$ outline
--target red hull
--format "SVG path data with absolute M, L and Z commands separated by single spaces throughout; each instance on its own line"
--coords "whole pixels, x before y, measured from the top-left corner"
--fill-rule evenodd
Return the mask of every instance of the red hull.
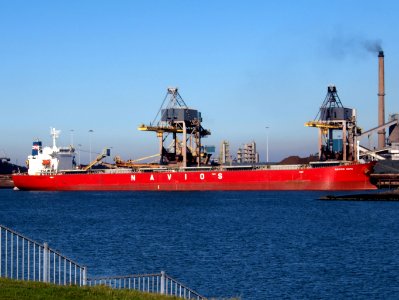
M 219 190 L 319 190 L 366 190 L 377 189 L 370 182 L 369 174 L 373 165 L 369 164 L 360 164 L 288 170 L 237 170 L 175 171 L 171 170 L 159 172 L 102 173 L 70 174 L 44 175 L 33 175 L 19 174 L 13 175 L 15 187 L 21 190 L 66 191 L 80 190 L 89 191 L 96 191 L 100 190 L 107 191 L 196 191 Z

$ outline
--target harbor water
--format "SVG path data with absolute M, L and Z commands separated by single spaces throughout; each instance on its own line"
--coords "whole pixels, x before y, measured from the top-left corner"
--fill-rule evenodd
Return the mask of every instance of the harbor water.
M 208 297 L 252 299 L 299 298 L 336 298 L 393 299 L 399 297 L 399 202 L 374 202 L 322 201 L 316 200 L 327 192 L 177 192 L 160 193 L 144 192 L 26 192 L 0 189 L 0 223 L 40 243 L 47 242 L 49 246 L 88 268 L 88 277 L 166 272 L 191 288 Z

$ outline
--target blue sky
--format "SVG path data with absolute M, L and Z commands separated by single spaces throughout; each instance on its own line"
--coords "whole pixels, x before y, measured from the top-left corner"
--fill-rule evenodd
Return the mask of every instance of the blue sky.
M 365 130 L 377 125 L 377 53 L 370 52 L 365 45 L 380 44 L 385 52 L 386 115 L 398 112 L 399 54 L 399 41 L 397 37 L 399 2 L 391 1 L 196 1 L 19 1 L 0 1 L 0 97 L 1 101 L 0 156 L 4 153 L 21 164 L 30 152 L 32 140 L 39 137 L 46 144 L 50 144 L 49 128 L 53 126 L 62 131 L 59 144 L 69 145 L 73 129 L 73 141 L 88 151 L 90 138 L 88 131 L 92 129 L 92 148 L 99 153 L 103 147 L 112 147 L 113 156 L 118 155 L 125 159 L 136 158 L 157 153 L 158 145 L 155 133 L 137 132 L 137 126 L 153 120 L 165 96 L 167 87 L 177 86 L 187 105 L 202 112 L 204 127 L 212 130 L 212 134 L 202 143 L 219 147 L 221 140 L 229 140 L 233 154 L 243 143 L 256 140 L 262 161 L 266 155 L 266 136 L 269 135 L 269 155 L 271 161 L 278 161 L 289 155 L 306 155 L 317 152 L 317 130 L 304 127 L 304 122 L 314 119 L 324 99 L 328 85 L 335 84 L 342 102 L 346 107 L 356 108 L 359 124 Z M 82 153 L 82 161 L 88 158 L 87 153 Z

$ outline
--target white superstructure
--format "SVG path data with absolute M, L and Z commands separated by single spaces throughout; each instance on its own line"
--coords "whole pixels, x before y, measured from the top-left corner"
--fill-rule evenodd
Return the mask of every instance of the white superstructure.
M 75 148 L 71 145 L 68 147 L 57 147 L 56 142 L 60 134 L 60 130 L 56 130 L 55 128 L 51 128 L 50 133 L 52 137 L 53 144 L 51 148 L 47 146 L 42 148 L 42 144 L 41 141 L 37 140 L 33 142 L 32 151 L 32 155 L 29 155 L 27 160 L 28 170 L 28 174 L 31 175 L 49 174 L 56 173 L 61 170 L 71 170 L 76 168 L 75 155 Z

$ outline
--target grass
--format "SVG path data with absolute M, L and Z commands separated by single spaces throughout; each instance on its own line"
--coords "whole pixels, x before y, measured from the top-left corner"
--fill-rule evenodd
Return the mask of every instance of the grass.
M 60 286 L 46 283 L 38 282 L 14 280 L 4 278 L 0 278 L 0 299 L 16 299 L 20 300 L 29 299 L 51 300 L 56 299 L 99 299 L 103 300 L 107 299 L 136 300 L 168 300 L 179 299 L 179 298 L 168 296 L 148 293 L 131 290 L 116 290 L 103 286 L 89 287 L 67 286 Z

